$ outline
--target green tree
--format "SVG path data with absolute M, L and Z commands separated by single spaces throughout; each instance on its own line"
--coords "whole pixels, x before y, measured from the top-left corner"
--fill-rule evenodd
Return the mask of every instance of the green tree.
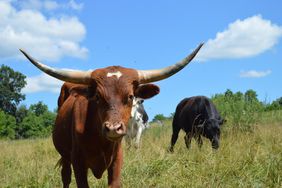
M 22 105 L 18 107 L 16 113 L 15 117 L 16 119 L 15 137 L 17 139 L 21 138 L 21 130 L 20 125 L 23 120 L 27 115 L 29 111 L 26 106 L 27 105 Z
M 228 88 L 224 94 L 225 98 L 227 98 L 228 99 L 233 97 L 233 92 L 229 89 Z
M 25 80 L 26 76 L 19 72 L 15 71 L 9 67 L 4 65 L 3 64 L 0 68 L 0 107 L 4 112 L 9 114 L 15 116 L 16 111 L 18 103 L 21 101 L 25 99 L 25 95 L 21 93 L 22 88 L 26 85 L 26 81 Z
M 282 109 L 282 97 L 281 97 L 277 99 L 272 102 L 271 104 L 267 104 L 265 108 L 266 111 L 277 110 L 278 110 Z
M 263 109 L 263 106 L 261 102 L 257 99 L 257 95 L 255 91 L 253 90 L 247 90 L 244 94 L 240 92 L 233 93 L 232 91 L 228 89 L 224 94 L 217 94 L 212 97 L 212 101 L 214 102 L 222 116 L 226 119 L 229 125 L 232 125 L 232 128 L 237 129 L 244 131 L 253 131 L 254 127 L 254 126 L 260 119 L 261 113 Z
M 26 116 L 23 119 L 18 125 L 17 130 L 17 137 L 20 138 L 28 138 L 45 137 L 50 135 L 53 126 L 55 121 L 56 113 L 50 112 L 48 109 L 47 105 L 46 105 L 40 101 L 36 104 L 31 105 Z
M 238 101 L 242 101 L 244 98 L 244 94 L 241 92 L 239 91 L 235 93 L 233 97 L 234 97 L 234 100 Z
M 50 135 L 52 129 L 54 125 L 56 117 L 56 113 L 55 113 L 48 111 L 46 112 L 40 116 L 42 120 L 42 125 L 44 128 L 44 136 L 46 136 Z
M 278 107 L 275 109 L 282 109 L 282 97 L 279 98 L 272 102 Z
M 42 119 L 34 114 L 34 113 L 29 112 L 28 114 L 23 120 L 20 124 L 19 127 L 19 132 L 20 138 L 33 138 L 41 136 L 43 129 L 42 123 Z
M 163 114 L 159 114 L 155 115 L 155 116 L 152 121 L 155 122 L 158 120 L 161 121 L 163 121 L 167 119 Z
M 39 116 L 43 114 L 48 111 L 48 106 L 46 105 L 41 101 L 40 101 L 36 104 L 34 104 L 30 106 L 29 110 L 35 114 L 37 116 Z
M 276 100 L 279 104 L 281 108 L 282 106 L 282 97 L 281 97 Z
M 18 107 L 15 115 L 16 121 L 18 123 L 22 122 L 22 120 L 26 117 L 28 113 L 28 109 L 27 109 L 26 105 L 22 105 Z
M 248 102 L 258 102 L 257 95 L 256 91 L 255 91 L 251 89 L 250 89 L 246 91 L 244 97 L 245 95 L 245 101 Z
M 7 138 L 14 139 L 15 137 L 15 133 L 16 121 L 14 117 L 10 115 L 6 114 L 2 111 L 0 109 L 0 138 Z

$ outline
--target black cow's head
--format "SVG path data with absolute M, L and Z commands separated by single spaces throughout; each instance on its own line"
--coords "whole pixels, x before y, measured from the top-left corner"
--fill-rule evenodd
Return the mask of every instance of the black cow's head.
M 198 127 L 202 129 L 203 135 L 208 138 L 211 142 L 213 150 L 214 149 L 218 149 L 219 147 L 220 133 L 221 133 L 220 129 L 221 125 L 225 122 L 225 120 L 221 118 L 217 119 L 213 118 L 211 118 L 202 122 Z
M 206 137 L 210 140 L 212 144 L 212 148 L 217 149 L 219 148 L 220 131 L 220 127 L 219 120 L 215 119 L 210 119 L 206 120 L 204 127 L 204 133 Z

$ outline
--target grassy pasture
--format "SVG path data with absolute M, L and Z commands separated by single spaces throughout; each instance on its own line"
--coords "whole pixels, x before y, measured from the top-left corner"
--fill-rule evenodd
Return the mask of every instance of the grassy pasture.
M 146 131 L 142 138 L 142 144 L 140 149 L 136 149 L 132 148 L 128 150 L 124 146 L 124 163 L 122 173 L 122 181 L 123 187 L 129 188 L 134 187 L 138 187 L 142 188 L 153 187 L 167 188 L 172 187 L 239 187 L 282 187 L 282 124 L 281 117 L 275 117 L 278 121 L 269 124 L 269 114 L 261 124 L 257 125 L 253 133 L 246 133 L 227 128 L 231 125 L 227 125 L 222 132 L 221 145 L 219 151 L 213 151 L 208 140 L 204 139 L 204 145 L 200 150 L 193 140 L 191 150 L 187 150 L 184 143 L 184 134 L 181 132 L 173 154 L 167 153 L 167 149 L 170 141 L 171 131 L 171 121 L 166 122 L 164 127 L 159 127 L 154 125 Z M 51 138 L 43 139 L 12 141 L 0 141 L 0 188 L 9 187 L 62 187 L 60 177 L 60 170 L 54 167 L 59 157 L 52 144 Z M 102 179 L 97 180 L 89 172 L 89 180 L 91 187 L 107 187 L 107 173 L 104 173 Z M 72 182 L 71 187 L 76 187 L 74 177 L 72 177 Z

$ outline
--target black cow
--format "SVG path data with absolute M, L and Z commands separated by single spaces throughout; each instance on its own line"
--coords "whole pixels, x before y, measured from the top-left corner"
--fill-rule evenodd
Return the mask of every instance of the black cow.
M 219 148 L 220 128 L 224 121 L 219 114 L 214 104 L 207 97 L 203 96 L 193 96 L 195 97 L 186 98 L 181 101 L 177 106 L 172 125 L 173 127 L 173 132 L 171 140 L 171 145 L 169 149 L 173 153 L 173 147 L 177 141 L 180 128 L 186 132 L 185 138 L 184 136 L 186 147 L 190 148 L 191 144 L 191 140 L 193 136 L 197 141 L 200 148 L 203 143 L 200 135 L 204 136 L 210 140 L 212 145 L 212 148 L 217 149 Z

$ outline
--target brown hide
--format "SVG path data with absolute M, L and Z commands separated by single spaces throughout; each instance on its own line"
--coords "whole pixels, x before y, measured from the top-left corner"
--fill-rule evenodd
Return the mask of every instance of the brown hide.
M 75 84 L 67 82 L 65 82 L 61 88 L 60 95 L 58 99 L 58 107 L 59 109 L 69 96 L 72 88 L 78 92 L 80 90 L 85 90 L 85 92 L 88 88 L 88 86 L 79 84 Z
M 60 96 L 58 100 L 58 114 L 53 133 L 53 141 L 56 148 L 62 157 L 61 161 L 62 167 L 62 178 L 64 186 L 68 187 L 71 175 L 70 165 L 72 164 L 74 171 L 78 187 L 88 187 L 87 178 L 87 169 L 91 169 L 96 178 L 101 178 L 104 171 L 108 170 L 108 183 L 110 187 L 120 187 L 120 178 L 122 162 L 122 158 L 121 139 L 123 135 L 119 137 L 109 137 L 113 135 L 105 133 L 105 122 L 114 125 L 122 121 L 125 130 L 129 119 L 132 106 L 131 96 L 137 95 L 145 98 L 149 98 L 159 93 L 159 88 L 152 84 L 139 85 L 137 81 L 137 74 L 135 70 L 118 67 L 110 67 L 103 69 L 97 69 L 91 74 L 94 81 L 92 85 L 85 85 L 66 83 L 62 86 Z M 118 71 L 122 74 L 119 78 L 115 75 Z

